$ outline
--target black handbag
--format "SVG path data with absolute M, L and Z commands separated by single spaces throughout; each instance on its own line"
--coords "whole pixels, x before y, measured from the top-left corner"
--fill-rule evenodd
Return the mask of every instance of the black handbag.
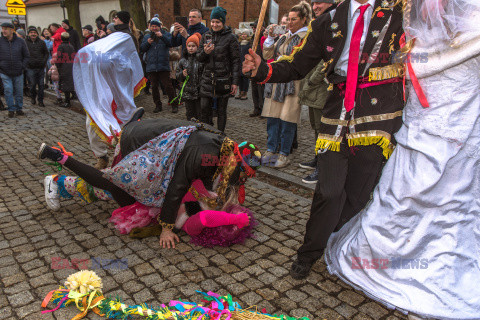
M 228 95 L 231 91 L 232 80 L 231 77 L 218 77 L 220 78 L 215 77 L 214 71 L 213 73 L 212 71 L 211 76 L 212 84 L 214 89 L 213 96 L 219 96 Z M 212 55 L 213 70 L 216 70 L 215 66 L 214 51 Z

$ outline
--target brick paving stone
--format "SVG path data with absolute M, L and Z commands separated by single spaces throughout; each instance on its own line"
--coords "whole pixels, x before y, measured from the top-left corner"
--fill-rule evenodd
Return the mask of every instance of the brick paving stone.
M 359 310 L 372 317 L 372 318 L 376 320 L 380 319 L 389 313 L 388 312 L 387 310 L 376 303 L 372 302 L 369 302 L 359 307 Z
M 35 300 L 31 293 L 28 291 L 24 291 L 17 293 L 8 295 L 8 299 L 10 303 L 11 306 L 15 308 L 23 306 L 32 302 Z
M 347 303 L 352 306 L 357 306 L 365 300 L 365 297 L 351 290 L 347 290 L 349 291 L 342 291 L 338 296 L 339 299 Z

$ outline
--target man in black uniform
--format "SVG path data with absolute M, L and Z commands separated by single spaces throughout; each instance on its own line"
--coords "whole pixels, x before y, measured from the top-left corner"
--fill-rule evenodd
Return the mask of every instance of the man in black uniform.
M 260 82 L 280 83 L 301 79 L 323 59 L 330 91 L 324 109 L 316 145 L 319 175 L 303 245 L 298 250 L 298 259 L 292 264 L 291 275 L 296 279 L 303 279 L 308 275 L 312 266 L 322 255 L 330 235 L 348 221 L 366 205 L 385 161 L 393 151 L 395 142 L 393 135 L 400 127 L 403 105 L 403 66 L 391 63 L 395 51 L 400 48 L 400 39 L 403 33 L 401 5 L 393 6 L 390 1 L 374 0 L 346 0 L 334 10 L 322 15 L 313 22 L 303 43 L 295 49 L 292 55 L 270 64 L 264 62 L 251 50 L 243 65 L 243 73 L 252 72 L 252 77 Z

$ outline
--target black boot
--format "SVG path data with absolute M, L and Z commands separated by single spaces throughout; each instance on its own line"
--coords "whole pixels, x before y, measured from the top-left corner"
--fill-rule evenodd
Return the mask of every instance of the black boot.
M 36 104 L 36 100 L 33 96 L 31 99 L 31 104 L 34 105 Z
M 6 110 L 6 109 L 2 101 L 0 99 L 0 111 L 2 111 Z
M 292 265 L 291 267 L 290 274 L 293 279 L 300 280 L 304 279 L 308 276 L 313 265 L 313 263 L 305 263 L 298 260 L 296 260 Z
M 63 157 L 63 153 L 60 150 L 52 148 L 44 143 L 43 142 L 37 154 L 37 157 L 42 160 L 43 159 L 48 159 L 56 162 L 60 161 Z
M 316 168 L 313 173 L 312 173 L 303 179 L 302 180 L 303 183 L 312 184 L 316 184 L 318 181 L 318 175 L 319 173 L 318 168 Z
M 162 111 L 163 109 L 161 104 L 157 105 L 153 112 L 154 113 L 158 113 Z

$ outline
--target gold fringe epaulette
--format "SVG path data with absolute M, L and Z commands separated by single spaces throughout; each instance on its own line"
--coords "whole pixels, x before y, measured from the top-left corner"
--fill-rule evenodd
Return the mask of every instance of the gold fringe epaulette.
M 315 154 L 317 154 L 319 150 L 323 149 L 327 149 L 332 151 L 339 152 L 340 150 L 340 146 L 342 139 L 341 137 L 336 137 L 332 136 L 330 137 L 326 135 L 319 134 L 317 141 L 316 140 Z
M 388 160 L 394 150 L 394 146 L 391 142 L 387 137 L 380 135 L 376 136 L 360 135 L 354 138 L 355 134 L 347 135 L 347 138 L 349 147 L 362 145 L 361 146 L 377 145 L 382 148 L 384 157 Z

